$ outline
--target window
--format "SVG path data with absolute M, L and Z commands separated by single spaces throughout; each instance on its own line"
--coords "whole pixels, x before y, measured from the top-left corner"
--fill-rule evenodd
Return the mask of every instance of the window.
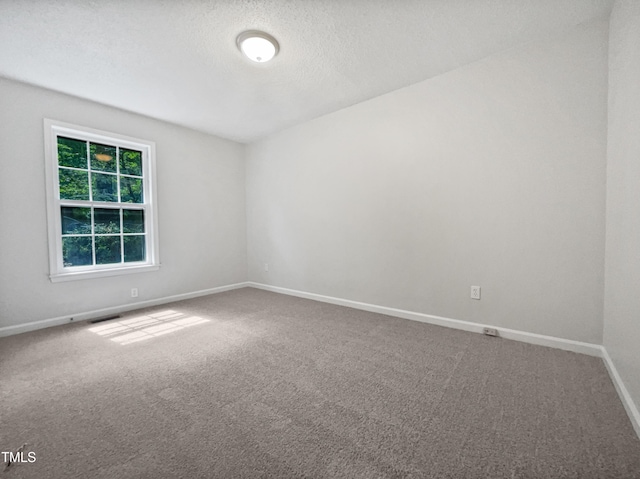
M 74 279 L 99 277 L 159 269 L 158 252 L 157 217 L 155 206 L 155 143 L 50 120 L 45 120 L 45 156 L 47 177 L 50 277 L 53 282 Z

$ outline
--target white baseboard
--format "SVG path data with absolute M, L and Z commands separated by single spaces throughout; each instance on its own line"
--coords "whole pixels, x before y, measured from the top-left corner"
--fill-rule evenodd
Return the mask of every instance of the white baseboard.
M 438 316 L 387 307 L 316 294 L 253 282 L 248 282 L 246 286 L 289 295 L 353 308 L 421 322 L 431 324 L 478 333 L 482 333 L 484 327 L 490 327 L 498 330 L 499 334 L 503 338 L 575 352 L 598 357 L 602 357 L 602 347 L 599 345 L 510 329 Z
M 8 336 L 73 322 L 78 322 L 107 316 L 124 312 L 168 303 L 213 294 L 245 287 L 249 286 L 249 283 L 244 282 L 192 292 L 144 301 L 95 310 L 84 312 L 74 313 L 70 313 L 64 316 L 37 321 L 16 325 L 0 327 L 0 337 Z
M 640 439 L 640 412 L 634 402 L 616 368 L 605 347 L 602 345 L 603 360 L 615 387 L 637 435 Z

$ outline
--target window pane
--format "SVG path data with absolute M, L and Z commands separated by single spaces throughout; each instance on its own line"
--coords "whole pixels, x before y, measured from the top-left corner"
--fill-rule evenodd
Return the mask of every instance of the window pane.
M 144 233 L 144 210 L 126 210 L 126 208 L 123 212 L 123 233 Z
M 117 195 L 117 176 L 97 173 L 92 173 L 92 192 L 94 201 L 104 201 L 115 202 L 118 200 Z
M 66 267 L 88 265 L 92 265 L 92 244 L 91 237 L 62 237 L 63 255 L 63 263 L 65 268 Z
M 146 258 L 145 253 L 145 235 L 138 235 L 134 236 L 124 236 L 124 261 L 128 262 L 145 261 Z
M 116 162 L 116 147 L 94 143 L 90 143 L 91 169 L 100 171 L 115 172 L 117 167 Z
M 130 203 L 143 203 L 142 180 L 138 178 L 134 178 L 124 177 L 120 176 L 121 186 L 121 202 Z
M 84 171 L 71 170 L 60 168 L 59 173 L 60 199 L 81 200 L 89 200 L 89 195 L 88 172 Z
M 95 236 L 96 260 L 96 264 L 101 264 L 120 263 L 121 259 L 120 250 L 120 236 Z
M 91 234 L 91 208 L 69 207 L 61 207 L 62 234 Z
M 78 140 L 62 137 L 58 137 L 58 165 L 63 166 L 87 169 L 87 158 L 86 141 Z
M 94 225 L 96 234 L 115 234 L 120 233 L 120 210 L 117 209 L 94 208 Z
M 129 175 L 142 176 L 142 156 L 140 151 L 128 150 L 129 149 L 120 148 L 120 173 Z

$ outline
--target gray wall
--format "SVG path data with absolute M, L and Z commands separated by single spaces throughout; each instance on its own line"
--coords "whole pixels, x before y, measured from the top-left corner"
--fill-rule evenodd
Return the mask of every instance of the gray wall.
M 248 264 L 250 280 L 303 291 L 593 343 L 601 343 L 603 307 L 608 21 L 581 26 L 562 36 L 513 49 L 443 75 L 283 131 L 248 148 L 247 173 Z M 469 285 L 482 286 L 482 301 L 469 300 Z
M 0 78 L 0 209 L 2 216 L 0 223 L 0 327 L 47 319 L 216 287 L 246 280 L 246 248 L 244 172 L 244 146 L 190 130 L 94 103 Z M 158 203 L 161 271 L 105 278 L 56 283 L 49 282 L 44 169 L 43 117 L 154 141 L 157 148 Z M 131 287 L 139 288 L 139 299 L 130 298 Z
M 170 296 L 243 281 L 250 280 L 348 299 L 594 343 L 602 343 L 604 239 L 608 21 L 581 26 L 564 35 L 504 52 L 460 69 L 281 132 L 248 148 L 246 166 L 246 209 L 244 146 L 130 113 L 4 79 L 0 80 L 0 261 L 0 327 Z M 159 219 L 162 269 L 158 272 L 52 284 L 48 279 L 43 160 L 43 116 L 156 141 L 158 154 Z M 469 286 L 476 283 L 483 287 L 482 301 L 469 300 Z M 132 286 L 140 289 L 140 299 L 129 298 Z
M 604 344 L 636 405 L 640 406 L 640 293 L 640 199 L 640 2 L 630 1 L 617 1 L 612 13 L 610 27 L 611 31 L 609 57 L 610 72 L 609 81 L 609 131 L 608 135 L 606 252 L 604 330 Z

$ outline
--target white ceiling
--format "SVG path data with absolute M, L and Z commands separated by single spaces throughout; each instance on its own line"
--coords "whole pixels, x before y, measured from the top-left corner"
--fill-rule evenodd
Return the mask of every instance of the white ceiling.
M 610 13 L 614 0 L 139 0 L 0 0 L 0 75 L 125 109 L 241 142 L 250 142 L 292 125 L 426 79 L 528 41 L 549 36 Z M 247 29 L 263 30 L 278 38 L 281 53 L 268 64 L 255 64 L 242 56 L 235 45 L 236 35 Z

